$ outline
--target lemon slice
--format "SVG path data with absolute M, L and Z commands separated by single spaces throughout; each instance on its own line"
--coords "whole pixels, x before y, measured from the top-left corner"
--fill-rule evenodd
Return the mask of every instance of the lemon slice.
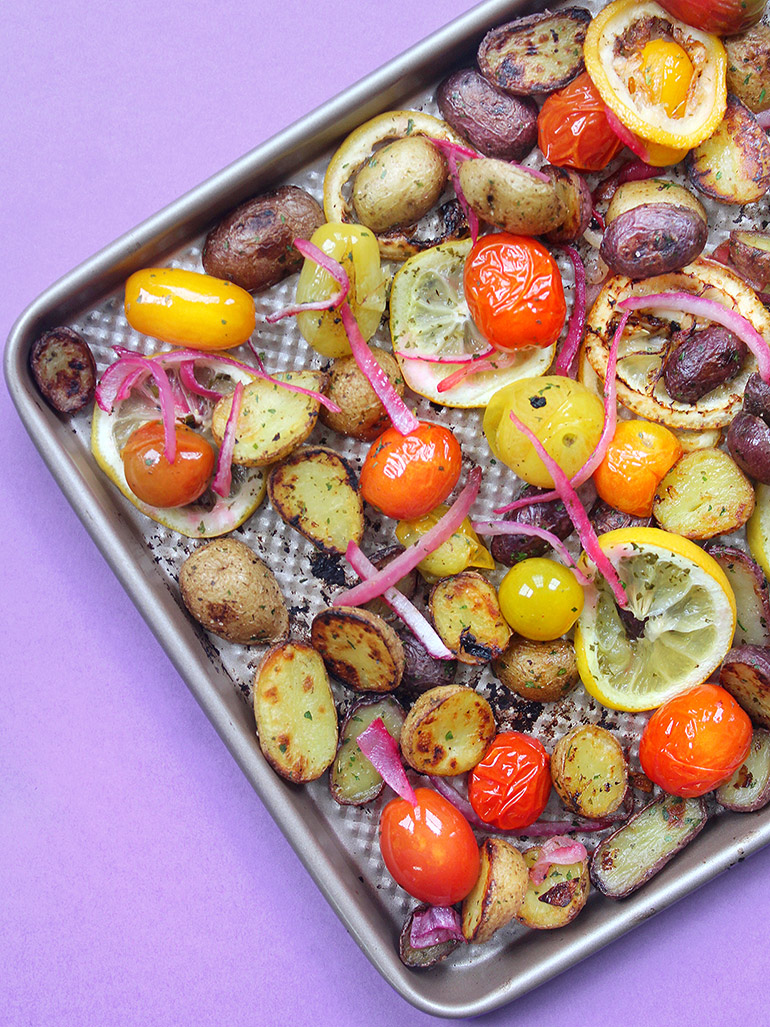
M 770 485 L 758 483 L 755 488 L 755 509 L 746 526 L 747 541 L 752 555 L 761 568 L 766 577 L 770 578 Z
M 147 393 L 135 392 L 115 404 L 112 413 L 106 413 L 95 403 L 92 421 L 91 450 L 99 467 L 128 500 L 147 516 L 162 525 L 188 537 L 209 538 L 229 533 L 247 520 L 259 506 L 266 492 L 266 476 L 262 469 L 233 465 L 231 489 L 228 497 L 222 498 L 208 490 L 195 502 L 184 507 L 160 508 L 144 503 L 133 494 L 126 481 L 121 452 L 132 432 L 144 423 L 159 418 L 159 410 Z M 214 389 L 225 389 L 225 381 L 249 383 L 254 377 L 232 366 L 217 364 L 216 359 L 196 361 L 196 370 L 205 365 L 215 370 L 216 380 L 207 384 Z M 194 426 L 202 436 L 215 445 L 210 429 L 210 409 L 207 416 L 203 410 L 203 424 Z
M 501 366 L 473 374 L 446 391 L 438 391 L 439 383 L 466 365 L 469 359 L 489 352 L 490 345 L 473 322 L 463 292 L 464 265 L 472 244 L 469 239 L 444 243 L 416 255 L 405 262 L 393 279 L 390 301 L 390 329 L 393 348 L 406 384 L 416 393 L 444 406 L 465 408 L 484 407 L 498 389 L 523 377 L 533 377 L 545 372 L 552 362 L 555 348 L 526 347 L 511 354 L 494 354 Z M 458 362 L 443 362 L 457 356 Z
M 593 580 L 586 590 L 586 602 L 574 635 L 579 673 L 588 692 L 602 704 L 614 709 L 635 712 L 656 708 L 673 696 L 704 682 L 721 663 L 732 642 L 736 624 L 736 605 L 731 587 L 718 562 L 689 540 L 657 528 L 626 528 L 600 535 L 599 544 L 618 572 L 630 601 L 630 611 L 619 612 L 610 588 L 583 555 L 580 563 Z

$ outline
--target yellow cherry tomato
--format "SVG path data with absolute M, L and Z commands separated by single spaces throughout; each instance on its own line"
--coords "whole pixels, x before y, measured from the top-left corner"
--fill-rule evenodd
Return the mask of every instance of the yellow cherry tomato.
M 201 273 L 177 268 L 146 268 L 131 275 L 125 285 L 125 314 L 131 326 L 139 332 L 170 344 L 208 351 L 223 350 L 242 345 L 255 329 L 255 310 L 252 295 L 233 283 Z
M 386 279 L 380 268 L 380 255 L 377 240 L 372 231 L 362 226 L 353 224 L 326 223 L 317 229 L 309 241 L 343 266 L 350 280 L 348 302 L 364 338 L 370 339 L 379 325 L 386 303 Z M 338 311 L 302 311 L 297 317 L 297 323 L 302 335 L 313 348 L 324 356 L 334 358 L 347 355 L 351 352 L 349 341 Z M 325 300 L 339 291 L 339 287 L 330 274 L 310 259 L 306 259 L 299 276 L 296 297 L 298 303 Z
M 517 475 L 530 484 L 545 488 L 553 488 L 553 480 L 531 443 L 509 418 L 511 412 L 536 435 L 548 453 L 570 478 L 582 467 L 597 445 L 603 428 L 604 408 L 598 396 L 578 382 L 562 376 L 544 376 L 518 380 L 495 393 L 487 407 L 483 422 L 483 429 L 493 455 L 515 471 Z
M 573 626 L 582 611 L 584 603 L 584 592 L 572 571 L 556 561 L 546 558 L 533 558 L 522 561 L 511 568 L 501 582 L 498 595 L 502 615 L 512 629 L 527 639 L 540 641 L 553 640 L 562 636 Z
M 495 566 L 494 560 L 488 550 L 483 546 L 471 525 L 470 520 L 467 516 L 454 533 L 416 566 L 426 581 L 433 582 L 441 578 L 458 574 L 469 567 L 476 567 L 493 570 Z M 396 537 L 401 544 L 406 547 L 414 543 L 430 530 L 449 509 L 446 504 L 440 504 L 433 511 L 417 519 L 399 521 L 395 530 Z

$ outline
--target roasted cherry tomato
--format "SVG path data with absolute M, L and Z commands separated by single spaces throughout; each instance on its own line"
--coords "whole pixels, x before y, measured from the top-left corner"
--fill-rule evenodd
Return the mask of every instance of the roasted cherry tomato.
M 459 479 L 462 459 L 461 449 L 455 437 L 449 429 L 437 424 L 420 422 L 419 428 L 407 435 L 403 435 L 394 428 L 388 429 L 372 444 L 361 471 L 360 485 L 363 498 L 387 516 L 397 519 L 415 519 L 427 514 L 446 499 Z
M 211 445 L 193 430 L 183 425 L 175 425 L 177 450 L 174 462 L 170 464 L 164 453 L 164 426 L 159 420 L 146 423 L 132 433 L 121 453 L 127 484 L 137 498 L 153 507 L 166 508 L 182 506 L 194 502 L 205 490 L 214 472 L 215 454 Z
M 640 761 L 646 775 L 667 792 L 682 797 L 696 797 L 716 788 L 729 779 L 743 762 L 751 745 L 752 729 L 750 718 L 729 693 L 718 685 L 707 683 L 691 689 L 667 701 L 655 711 L 645 727 L 640 744 Z
M 385 865 L 397 883 L 418 900 L 439 906 L 452 905 L 464 899 L 476 883 L 480 867 L 479 848 L 468 821 L 449 801 L 430 789 L 417 788 L 417 806 L 401 798 L 390 801 L 383 810 L 380 821 L 380 846 Z
M 464 272 L 464 295 L 474 323 L 491 344 L 500 350 L 516 350 L 531 346 L 545 348 L 555 343 L 564 324 L 566 313 L 566 304 L 559 270 L 552 256 L 544 246 L 532 238 L 504 233 L 494 233 L 480 238 L 473 246 L 466 260 Z
M 538 144 L 547 161 L 554 165 L 589 171 L 604 169 L 623 148 L 623 143 L 614 133 L 607 120 L 605 105 L 588 74 L 584 72 L 567 86 L 550 95 L 545 101 L 538 117 Z
M 663 425 L 637 420 L 620 420 L 602 461 L 594 473 L 593 479 L 599 496 L 616 509 L 624 513 L 641 517 L 651 517 L 654 497 L 660 482 L 682 454 L 682 445 L 677 436 Z
M 524 560 L 516 564 L 507 572 L 500 585 L 498 596 L 503 616 L 513 630 L 524 637 L 533 640 L 553 640 L 562 636 L 573 626 L 582 611 L 584 603 L 583 589 L 572 571 L 555 560 L 537 557 Z
M 217 351 L 241 345 L 249 338 L 255 327 L 255 309 L 251 294 L 231 282 L 201 273 L 177 268 L 148 268 L 136 272 L 128 278 L 125 288 L 125 311 L 128 321 L 135 330 L 168 343 L 208 351 Z
M 483 821 L 501 830 L 516 830 L 534 823 L 545 809 L 551 791 L 550 759 L 542 744 L 535 738 L 519 732 L 502 732 L 495 737 L 482 759 L 470 773 L 468 780 L 468 796 L 474 810 Z

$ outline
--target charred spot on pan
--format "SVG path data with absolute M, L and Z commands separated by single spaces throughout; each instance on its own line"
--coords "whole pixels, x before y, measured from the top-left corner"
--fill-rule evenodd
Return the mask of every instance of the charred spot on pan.
M 331 585 L 342 586 L 346 584 L 345 572 L 341 558 L 338 554 L 330 552 L 316 552 L 311 558 L 311 571 L 314 577 L 318 578 Z

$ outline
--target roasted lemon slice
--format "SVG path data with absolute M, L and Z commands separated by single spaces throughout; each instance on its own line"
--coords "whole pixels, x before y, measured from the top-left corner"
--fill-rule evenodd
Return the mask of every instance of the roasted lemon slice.
M 602 704 L 617 710 L 641 711 L 655 708 L 673 696 L 705 681 L 722 661 L 731 644 L 736 624 L 736 604 L 730 584 L 718 563 L 693 542 L 657 528 L 625 528 L 599 536 L 599 544 L 617 570 L 630 602 L 629 611 L 619 611 L 610 587 L 583 554 L 581 564 L 593 581 L 586 589 L 586 601 L 575 632 L 575 644 L 579 673 L 588 692 Z
M 490 345 L 472 321 L 463 292 L 464 264 L 472 245 L 470 239 L 444 243 L 410 258 L 399 270 L 393 280 L 390 302 L 390 327 L 393 349 L 407 385 L 416 393 L 445 406 L 466 408 L 484 407 L 500 388 L 521 378 L 537 376 L 545 372 L 552 362 L 555 347 L 540 348 L 534 346 L 490 356 Z M 485 355 L 484 359 L 499 362 L 499 366 L 471 374 L 446 391 L 439 391 L 439 384 L 454 373 L 468 366 L 470 360 Z M 447 362 L 457 356 L 458 363 Z
M 92 420 L 91 449 L 97 464 L 121 493 L 143 513 L 160 524 L 188 537 L 209 538 L 227 534 L 246 521 L 257 509 L 266 492 L 266 474 L 259 468 L 233 465 L 230 494 L 224 498 L 208 490 L 196 501 L 186 506 L 167 508 L 158 508 L 143 502 L 133 494 L 126 480 L 121 452 L 132 433 L 143 424 L 159 418 L 159 409 L 150 390 L 140 390 L 115 403 L 111 413 L 107 413 L 95 403 Z M 205 366 L 209 372 L 206 387 L 224 392 L 231 391 L 235 382 L 250 383 L 254 377 L 231 365 L 226 365 L 213 358 L 203 358 L 196 362 L 196 371 L 200 379 L 200 369 Z M 199 397 L 196 406 L 196 430 L 214 445 L 210 427 L 210 405 Z

